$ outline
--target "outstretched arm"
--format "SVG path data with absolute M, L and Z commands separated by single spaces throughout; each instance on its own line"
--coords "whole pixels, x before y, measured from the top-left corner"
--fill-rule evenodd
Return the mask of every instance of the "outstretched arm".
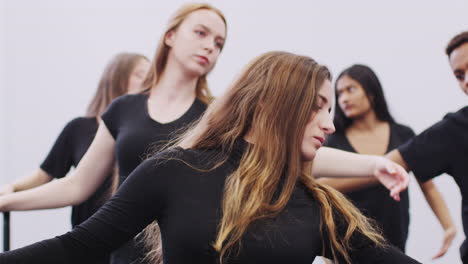
M 27 210 L 56 208 L 66 206 L 80 204 L 93 194 L 106 178 L 114 163 L 114 154 L 115 142 L 104 123 L 101 121 L 96 135 L 91 145 L 77 167 L 71 175 L 61 179 L 53 181 L 36 188 L 6 195 L 0 197 L 0 211 Z
M 6 184 L 0 187 L 0 195 L 3 195 L 11 193 L 25 190 L 33 188 L 39 186 L 48 182 L 52 180 L 54 178 L 51 176 L 46 172 L 40 168 L 38 168 L 31 174 L 23 177 L 9 184 Z
M 399 193 L 407 188 L 409 181 L 409 175 L 401 166 L 383 157 L 370 155 L 362 155 L 326 147 L 323 147 L 318 150 L 312 166 L 312 173 L 316 178 L 325 177 L 368 177 L 375 176 L 386 188 L 390 190 L 390 194 L 395 200 L 399 200 Z
M 319 182 L 328 185 L 341 192 L 346 193 L 363 189 L 372 186 L 380 184 L 379 180 L 374 177 L 366 177 L 344 178 L 335 178 L 323 177 L 316 180 Z
M 175 190 L 170 188 L 175 185 L 169 183 L 177 169 L 181 167 L 180 162 L 170 162 L 160 165 L 153 159 L 144 162 L 134 170 L 120 188 L 118 192 L 89 219 L 66 234 L 52 239 L 46 240 L 21 248 L 0 254 L 0 263 L 22 263 L 35 264 L 46 263 L 51 264 L 74 263 L 87 263 L 92 259 L 110 252 L 132 238 L 163 213 L 164 207 L 167 202 L 167 195 Z

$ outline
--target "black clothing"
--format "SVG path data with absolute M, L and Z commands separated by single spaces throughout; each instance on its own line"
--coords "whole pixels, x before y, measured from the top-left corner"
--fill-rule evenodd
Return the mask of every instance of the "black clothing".
M 116 142 L 116 156 L 119 169 L 119 183 L 121 184 L 134 169 L 155 150 L 159 149 L 163 146 L 183 127 L 198 119 L 203 113 L 207 106 L 197 98 L 189 109 L 179 118 L 171 122 L 162 124 L 152 119 L 149 115 L 147 106 L 148 94 L 135 94 L 122 96 L 114 100 L 102 116 L 102 119 Z
M 363 214 L 375 220 L 382 230 L 385 237 L 389 242 L 403 251 L 405 251 L 405 246 L 408 235 L 409 217 L 409 199 L 407 190 L 400 193 L 400 202 L 393 200 L 389 195 L 388 191 L 384 186 L 379 184 L 357 191 L 350 192 L 345 194 Z M 411 138 L 415 135 L 411 128 L 395 123 L 390 123 L 390 138 L 386 152 L 393 150 Z M 357 152 L 352 146 L 345 135 L 344 130 L 333 134 L 328 137 L 324 145 L 328 147 L 344 150 L 350 152 Z
M 216 237 L 218 225 L 222 214 L 221 207 L 226 177 L 235 170 L 239 163 L 246 145 L 245 141 L 238 141 L 235 145 L 235 149 L 221 166 L 207 172 L 203 172 L 194 168 L 208 169 L 214 165 L 222 150 L 185 150 L 180 148 L 164 151 L 142 163 L 128 178 L 119 189 L 115 196 L 87 221 L 67 234 L 0 255 L 0 263 L 42 263 L 86 263 L 86 258 L 110 251 L 134 236 L 156 218 L 160 226 L 163 245 L 164 263 L 218 263 L 219 255 L 211 246 Z M 275 217 L 256 221 L 248 227 L 242 239 L 242 246 L 238 255 L 233 254 L 224 260 L 225 264 L 240 263 L 270 264 L 281 263 L 309 264 L 324 251 L 330 252 L 329 248 L 323 248 L 322 240 L 327 238 L 320 235 L 320 210 L 316 201 L 303 185 L 298 183 L 286 208 Z M 406 256 L 394 247 L 384 249 L 376 248 L 366 237 L 356 234 L 350 239 L 354 250 L 350 252 L 352 263 L 366 264 L 391 263 L 420 263 Z M 338 230 L 345 229 L 339 225 Z
M 55 178 L 62 178 L 67 174 L 72 166 L 76 167 L 86 152 L 93 140 L 97 131 L 98 124 L 96 117 L 81 117 L 74 119 L 67 124 L 60 134 L 46 158 L 40 167 L 44 171 L 51 176 Z M 112 178 L 110 174 L 105 181 L 91 197 L 84 202 L 78 205 L 72 207 L 72 214 L 71 221 L 73 227 L 83 222 L 95 213 L 107 200 L 108 193 L 111 183 Z M 101 259 L 92 263 L 109 263 L 109 256 L 106 256 Z
M 171 122 L 162 124 L 152 119 L 149 115 L 147 104 L 148 98 L 148 94 L 135 94 L 133 95 L 125 95 L 114 100 L 102 116 L 102 119 L 116 142 L 115 150 L 117 162 L 119 169 L 119 185 L 123 183 L 127 177 L 148 155 L 164 146 L 171 138 L 185 126 L 198 119 L 203 113 L 207 106 L 197 98 L 189 109 L 179 118 Z M 146 263 L 139 260 L 144 254 L 144 250 L 138 241 L 131 240 L 111 254 L 111 264 Z
M 50 175 L 55 178 L 62 178 L 67 174 L 72 166 L 76 167 L 81 159 L 84 155 L 91 144 L 97 131 L 98 124 L 96 118 L 92 117 L 81 117 L 74 119 L 68 123 L 60 134 L 40 168 Z M 105 182 L 88 200 L 77 206 L 73 206 L 72 211 L 72 225 L 73 227 L 83 222 L 96 212 L 99 207 L 106 202 L 105 196 L 110 186 L 111 177 L 107 177 Z
M 415 174 L 420 181 L 426 181 L 441 174 L 446 173 L 452 176 L 460 189 L 462 197 L 462 218 L 465 236 L 468 234 L 468 105 L 455 113 L 448 114 L 440 121 L 424 131 L 420 134 L 398 148 L 398 149 L 408 166 Z M 464 263 L 468 263 L 468 243 L 465 239 L 461 247 L 461 256 Z

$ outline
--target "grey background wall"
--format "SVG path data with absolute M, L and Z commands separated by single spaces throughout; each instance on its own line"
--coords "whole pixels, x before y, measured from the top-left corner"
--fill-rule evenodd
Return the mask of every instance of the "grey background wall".
M 273 50 L 284 50 L 308 55 L 329 66 L 336 76 L 342 69 L 356 62 L 368 64 L 376 71 L 382 83 L 392 112 L 399 122 L 410 126 L 418 133 L 447 113 L 466 105 L 467 99 L 459 89 L 451 72 L 444 51 L 447 41 L 458 32 L 468 29 L 466 17 L 468 2 L 463 0 L 437 1 L 352 1 L 239 1 L 208 1 L 224 11 L 228 20 L 228 40 L 216 67 L 209 78 L 211 88 L 217 96 L 221 94 L 249 60 L 263 52 Z M 20 0 L 14 1 L 0 0 L 0 185 L 32 171 L 41 163 L 59 133 L 67 121 L 84 113 L 87 104 L 92 96 L 105 64 L 115 53 L 123 51 L 140 52 L 151 58 L 169 15 L 185 1 L 98 1 Z M 425 263 L 458 263 L 458 247 L 464 237 L 461 225 L 459 191 L 450 177 L 440 177 L 436 181 L 450 208 L 459 232 L 449 253 L 441 260 L 429 262 L 441 245 L 442 231 L 414 180 L 410 186 L 411 206 L 411 222 L 407 253 Z M 32 212 L 16 212 L 12 214 L 12 248 L 19 247 L 66 232 L 70 228 L 69 219 L 70 212 L 67 208 Z

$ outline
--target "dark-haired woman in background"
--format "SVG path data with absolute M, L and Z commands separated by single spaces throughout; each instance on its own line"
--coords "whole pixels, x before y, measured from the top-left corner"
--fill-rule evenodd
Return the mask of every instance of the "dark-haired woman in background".
M 375 73 L 369 67 L 362 65 L 353 65 L 342 72 L 338 77 L 336 83 L 336 99 L 338 106 L 335 111 L 334 122 L 337 131 L 327 139 L 325 146 L 362 154 L 383 155 L 402 144 L 415 135 L 412 129 L 406 126 L 396 123 L 388 109 L 381 84 Z M 404 252 L 408 235 L 409 217 L 409 199 L 407 190 L 401 193 L 401 202 L 397 202 L 389 197 L 387 189 L 372 179 L 354 178 L 341 179 L 327 178 L 320 178 L 320 182 L 328 184 L 345 193 L 363 213 L 377 221 L 388 241 L 399 248 Z M 445 235 L 442 248 L 434 258 L 444 255 L 455 235 L 456 231 L 454 224 L 447 207 L 438 190 L 432 181 L 419 184 L 427 201 L 443 227 L 445 231 Z

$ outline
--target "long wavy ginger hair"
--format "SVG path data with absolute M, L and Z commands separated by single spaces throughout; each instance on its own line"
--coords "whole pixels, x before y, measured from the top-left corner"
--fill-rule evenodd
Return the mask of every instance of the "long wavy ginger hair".
M 297 183 L 303 183 L 318 203 L 321 211 L 321 229 L 328 242 L 335 260 L 341 259 L 350 264 L 351 236 L 358 231 L 379 246 L 384 246 L 384 239 L 372 225 L 343 195 L 331 188 L 317 183 L 311 175 L 311 163 L 302 159 L 301 146 L 305 128 L 311 116 L 318 108 L 317 104 L 318 90 L 325 81 L 332 79 L 329 70 L 308 57 L 284 52 L 269 52 L 254 59 L 226 93 L 211 104 L 202 118 L 195 125 L 179 138 L 178 145 L 184 148 L 199 149 L 222 148 L 222 153 L 231 153 L 236 139 L 244 137 L 247 133 L 254 144 L 249 144 L 241 159 L 239 166 L 226 180 L 222 205 L 223 214 L 219 224 L 217 236 L 212 246 L 220 253 L 220 263 L 233 249 L 241 250 L 240 241 L 248 226 L 255 221 L 275 216 L 283 210 L 288 202 Z M 338 232 L 338 219 L 346 228 L 346 232 Z M 215 168 L 225 161 L 227 157 L 218 163 Z M 279 190 L 279 197 L 272 197 Z

